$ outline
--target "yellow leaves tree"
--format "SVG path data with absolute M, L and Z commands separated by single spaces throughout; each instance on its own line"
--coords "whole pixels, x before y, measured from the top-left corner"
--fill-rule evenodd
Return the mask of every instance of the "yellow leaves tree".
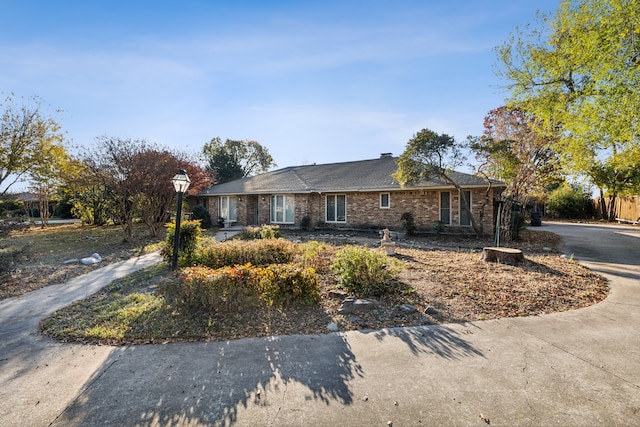
M 36 173 L 46 174 L 47 163 L 56 156 L 55 152 L 64 151 L 63 136 L 60 130 L 60 126 L 53 118 L 45 116 L 40 98 L 34 97 L 17 102 L 12 94 L 4 100 L 2 115 L 0 119 L 0 194 L 5 194 L 16 183 Z
M 560 153 L 566 169 L 578 174 L 588 175 L 591 168 L 598 160 L 605 163 L 638 142 L 640 131 L 638 116 L 640 109 L 640 9 L 636 0 L 578 0 L 562 2 L 554 15 L 539 15 L 538 25 L 516 30 L 513 36 L 497 49 L 500 76 L 506 80 L 510 104 L 534 116 L 541 121 L 543 132 L 558 138 L 554 148 Z

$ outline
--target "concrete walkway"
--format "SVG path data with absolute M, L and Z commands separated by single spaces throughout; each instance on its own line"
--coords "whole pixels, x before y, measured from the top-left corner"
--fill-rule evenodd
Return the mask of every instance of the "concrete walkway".
M 540 228 L 564 236 L 563 250 L 610 278 L 613 291 L 606 301 L 586 309 L 550 315 L 450 325 L 351 332 L 311 336 L 289 336 L 218 342 L 116 347 L 61 344 L 42 338 L 37 332 L 38 319 L 114 278 L 156 261 L 152 256 L 104 268 L 71 282 L 0 303 L 0 426 L 144 425 L 335 426 L 386 426 L 390 420 L 394 426 L 444 425 L 449 426 L 616 426 L 640 426 L 640 227 L 606 227 L 546 223 Z

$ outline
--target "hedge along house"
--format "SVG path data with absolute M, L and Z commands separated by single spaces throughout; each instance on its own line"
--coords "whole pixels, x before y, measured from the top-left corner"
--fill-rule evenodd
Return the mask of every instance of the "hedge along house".
M 397 169 L 396 159 L 389 154 L 383 154 L 377 159 L 328 164 L 289 167 L 205 188 L 197 197 L 198 203 L 204 202 L 213 218 L 222 218 L 227 226 L 234 225 L 245 226 L 252 225 L 275 224 L 285 227 L 300 227 L 305 221 L 310 227 L 361 228 L 387 228 L 399 230 L 403 227 L 401 217 L 406 212 L 412 213 L 417 230 L 431 230 L 436 223 L 447 228 L 472 228 L 470 219 L 460 206 L 460 195 L 454 186 L 440 179 L 434 179 L 404 188 L 391 176 Z M 476 217 L 484 204 L 483 227 L 486 233 L 492 230 L 494 218 L 494 199 L 505 187 L 500 183 L 493 181 L 491 187 L 485 179 L 469 174 L 454 172 L 450 174 L 467 194 L 472 214 Z

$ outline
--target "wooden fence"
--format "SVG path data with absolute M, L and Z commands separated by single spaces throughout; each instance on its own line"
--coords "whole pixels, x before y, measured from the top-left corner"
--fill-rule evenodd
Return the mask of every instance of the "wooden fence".
M 627 222 L 640 222 L 640 196 L 634 196 L 620 197 L 621 196 L 615 198 L 615 218 Z M 599 217 L 601 217 L 601 198 L 593 200 L 594 206 L 594 213 Z M 608 198 L 604 200 L 608 202 Z

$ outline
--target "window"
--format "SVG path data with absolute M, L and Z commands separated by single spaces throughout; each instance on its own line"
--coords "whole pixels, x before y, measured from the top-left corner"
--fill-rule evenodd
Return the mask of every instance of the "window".
M 470 215 L 471 211 L 471 191 L 463 190 L 460 198 L 460 226 L 471 226 L 471 219 Z M 462 196 L 466 197 L 466 203 Z M 464 209 L 464 206 L 466 206 L 467 210 Z
M 221 196 L 219 204 L 219 217 L 221 217 L 226 221 L 237 221 L 237 198 L 234 196 Z
M 326 198 L 326 222 L 346 222 L 346 195 L 327 195 Z
M 451 222 L 451 215 L 450 192 L 440 192 L 440 220 L 445 224 L 449 225 Z
M 294 223 L 295 210 L 294 209 L 294 196 L 279 195 L 275 195 L 271 197 L 271 223 Z
M 390 207 L 390 193 L 381 193 L 380 196 L 380 208 L 383 209 L 389 209 Z

